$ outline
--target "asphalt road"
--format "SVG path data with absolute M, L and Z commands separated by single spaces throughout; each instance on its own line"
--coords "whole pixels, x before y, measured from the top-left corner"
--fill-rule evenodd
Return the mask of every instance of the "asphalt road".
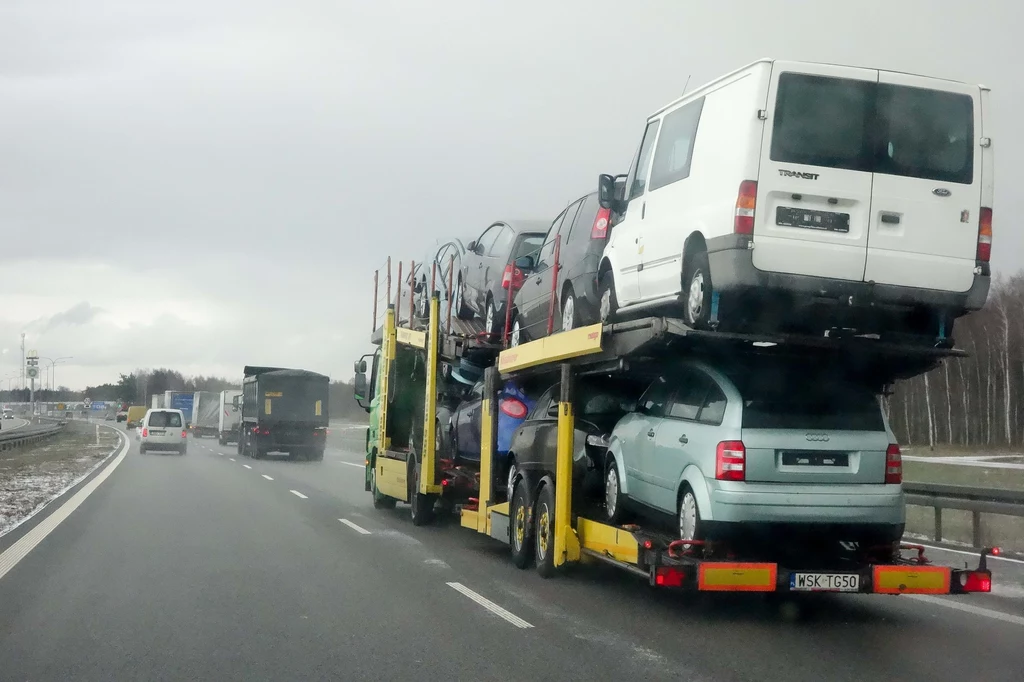
M 757 597 L 693 597 L 649 589 L 643 581 L 604 567 L 581 567 L 564 577 L 545 581 L 533 572 L 514 569 L 503 546 L 450 524 L 413 528 L 404 505 L 387 512 L 373 510 L 362 483 L 361 432 L 335 431 L 324 462 L 249 461 L 211 440 L 192 441 L 188 455 L 138 454 L 135 441 L 125 459 L 82 505 L 0 581 L 0 680 L 77 679 L 332 680 L 585 680 L 630 679 L 839 681 L 846 680 L 1019 680 L 1024 624 L 1023 602 L 1007 594 L 955 600 L 868 596 L 828 597 L 801 602 L 804 618 L 787 619 L 777 604 Z M 975 611 L 967 612 L 941 605 L 952 601 Z

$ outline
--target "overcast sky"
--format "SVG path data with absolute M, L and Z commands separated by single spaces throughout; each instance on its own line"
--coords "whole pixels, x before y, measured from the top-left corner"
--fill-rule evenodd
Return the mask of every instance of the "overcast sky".
M 137 367 L 167 366 L 192 374 L 239 376 L 244 363 L 302 367 L 348 379 L 354 358 L 369 349 L 373 271 L 389 255 L 417 261 L 438 238 L 474 236 L 495 218 L 552 218 L 572 199 L 594 188 L 599 172 L 625 172 L 648 114 L 692 87 L 763 56 L 881 67 L 985 84 L 993 88 L 992 136 L 996 153 L 995 267 L 1008 275 L 1024 266 L 1024 236 L 1013 219 L 1024 211 L 1016 164 L 1024 155 L 1024 131 L 1016 122 L 1024 106 L 1020 3 L 998 0 L 844 2 L 689 0 L 406 1 L 262 0 L 0 0 L 0 350 L 0 379 L 18 373 L 21 332 L 43 357 L 75 356 L 58 367 L 57 382 L 77 388 L 110 380 Z

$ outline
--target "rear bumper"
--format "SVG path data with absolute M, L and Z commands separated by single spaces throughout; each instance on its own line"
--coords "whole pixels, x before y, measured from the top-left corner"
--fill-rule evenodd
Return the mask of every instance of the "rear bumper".
M 905 522 L 905 499 L 901 486 L 880 484 L 830 485 L 794 485 L 743 483 L 708 480 L 711 505 L 709 520 L 720 523 L 757 523 L 806 525 L 810 526 L 834 524 L 857 526 L 902 526 Z
M 727 292 L 757 289 L 784 292 L 814 298 L 835 299 L 837 303 L 850 304 L 860 307 L 879 304 L 906 308 L 925 307 L 944 310 L 958 316 L 965 312 L 982 309 L 987 299 L 991 278 L 987 266 L 981 274 L 975 275 L 972 287 L 967 292 L 955 292 L 864 282 L 858 282 L 758 270 L 753 263 L 753 252 L 748 246 L 749 238 L 739 235 L 729 235 L 708 240 L 707 245 L 712 280 L 716 291 Z

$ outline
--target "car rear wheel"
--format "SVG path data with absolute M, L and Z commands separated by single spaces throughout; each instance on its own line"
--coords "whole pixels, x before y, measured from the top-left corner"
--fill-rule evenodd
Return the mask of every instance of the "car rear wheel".
M 517 315 L 513 322 L 509 337 L 509 347 L 515 347 L 521 344 L 524 340 L 522 326 L 520 320 Z
M 455 308 L 457 317 L 464 320 L 471 320 L 474 316 L 473 310 L 467 305 L 465 298 L 465 286 L 460 275 L 456 287 L 456 291 Z
M 608 323 L 614 321 L 618 310 L 618 306 L 614 284 L 614 277 L 610 270 L 603 274 L 600 280 L 600 317 L 602 323 Z
M 679 500 L 678 519 L 680 540 L 703 540 L 703 535 L 699 507 L 692 489 L 687 485 L 683 490 Z
M 683 293 L 685 297 L 684 312 L 687 323 L 694 328 L 705 329 L 710 326 L 712 297 L 713 289 L 707 252 L 699 251 L 689 259 L 683 276 L 684 288 Z
M 609 457 L 607 470 L 605 480 L 605 518 L 608 523 L 615 524 L 621 520 L 622 516 L 622 505 L 623 499 L 620 482 L 618 468 L 613 458 Z
M 485 331 L 491 335 L 498 335 L 504 330 L 499 328 L 499 323 L 497 310 L 494 303 L 493 298 L 488 298 L 485 309 Z
M 576 328 L 580 326 L 580 322 L 574 292 L 570 286 L 566 291 L 562 303 L 562 331 L 568 331 Z

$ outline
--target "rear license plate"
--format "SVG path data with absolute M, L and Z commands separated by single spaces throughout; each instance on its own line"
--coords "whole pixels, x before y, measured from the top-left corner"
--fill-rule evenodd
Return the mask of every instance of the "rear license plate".
M 151 429 L 150 432 L 154 435 L 163 435 L 167 432 L 166 431 L 162 429 Z
M 860 576 L 856 574 L 830 573 L 791 573 L 790 578 L 790 589 L 796 591 L 820 591 L 843 592 L 857 592 L 860 587 Z
M 849 466 L 849 454 L 841 453 L 815 452 L 788 452 L 784 451 L 782 454 L 782 464 L 786 466 L 806 466 L 829 467 L 845 467 Z
M 845 233 L 849 232 L 850 218 L 849 214 L 804 209 L 804 210 L 781 206 L 776 209 L 776 225 Z

